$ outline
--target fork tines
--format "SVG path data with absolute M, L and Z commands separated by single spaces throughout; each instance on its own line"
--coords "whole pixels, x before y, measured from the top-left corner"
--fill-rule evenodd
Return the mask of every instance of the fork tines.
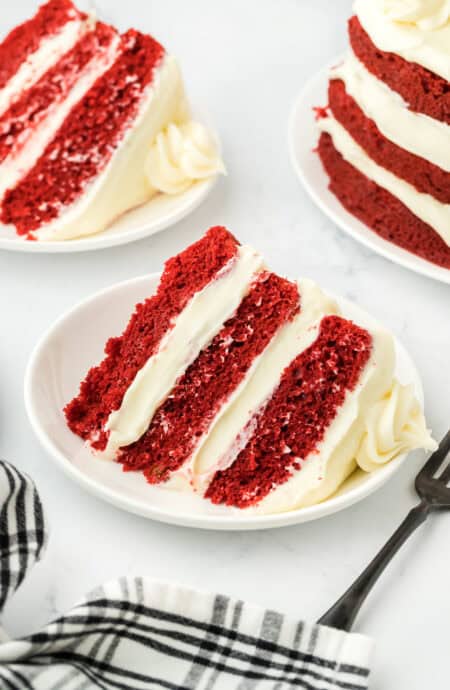
M 441 441 L 438 448 L 430 457 L 418 474 L 417 479 L 421 477 L 433 477 L 441 466 L 450 451 L 450 429 Z M 449 472 L 448 467 L 444 469 L 443 475 Z M 450 474 L 447 480 L 450 479 Z

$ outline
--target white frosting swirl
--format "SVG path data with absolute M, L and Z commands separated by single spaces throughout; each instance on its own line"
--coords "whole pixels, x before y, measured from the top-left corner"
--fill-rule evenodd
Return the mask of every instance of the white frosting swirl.
M 163 131 L 159 133 L 150 148 L 146 162 L 146 175 L 151 185 L 156 189 L 167 194 L 178 194 L 189 188 L 193 182 L 215 176 L 219 173 L 225 173 L 225 168 L 219 153 L 217 145 L 209 131 L 201 123 L 190 121 L 181 125 L 171 124 Z
M 378 0 L 382 11 L 389 20 L 396 22 L 416 25 L 420 29 L 427 31 L 433 30 L 443 26 L 449 21 L 450 13 L 450 0 Z
M 440 76 L 450 82 L 450 0 L 355 0 L 354 4 L 355 12 L 364 29 L 379 50 L 396 54 L 409 62 L 416 63 Z
M 392 389 L 367 412 L 365 423 L 365 432 L 356 456 L 357 463 L 364 470 L 369 472 L 390 461 L 397 456 L 408 451 L 419 448 L 430 450 L 435 450 L 437 446 L 426 426 L 425 419 L 421 408 L 414 394 L 413 385 L 403 386 L 398 381 L 394 381 Z

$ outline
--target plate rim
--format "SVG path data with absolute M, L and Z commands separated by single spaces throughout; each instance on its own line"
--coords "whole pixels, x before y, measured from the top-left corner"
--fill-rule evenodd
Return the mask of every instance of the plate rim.
M 436 280 L 445 284 L 450 284 L 450 270 L 436 265 L 382 238 L 339 204 L 339 211 L 335 211 L 320 195 L 314 184 L 310 181 L 304 169 L 296 154 L 296 145 L 298 129 L 299 111 L 309 100 L 309 94 L 319 89 L 323 85 L 324 96 L 326 101 L 326 88 L 328 83 L 330 69 L 345 58 L 344 52 L 331 60 L 323 67 L 309 78 L 299 91 L 291 107 L 288 122 L 288 133 L 287 140 L 290 161 L 296 175 L 305 190 L 316 205 L 337 227 L 358 242 L 395 264 L 431 279 Z M 353 228 L 351 223 L 355 223 L 372 233 L 374 237 L 366 236 Z M 328 189 L 327 185 L 326 193 L 331 199 L 337 200 Z M 400 257 L 393 253 L 393 246 L 396 252 L 401 252 Z M 314 146 L 316 142 L 314 141 L 309 143 Z M 323 173 L 325 179 L 327 174 Z
M 184 513 L 174 513 L 169 510 L 165 511 L 158 507 L 133 505 L 133 499 L 127 499 L 113 489 L 84 474 L 56 445 L 50 438 L 41 424 L 34 403 L 33 382 L 40 356 L 53 336 L 64 323 L 77 313 L 111 292 L 159 278 L 160 273 L 154 272 L 116 283 L 100 290 L 78 302 L 58 317 L 43 333 L 31 353 L 26 368 L 24 380 L 24 401 L 29 422 L 41 445 L 55 464 L 72 480 L 91 494 L 127 512 L 160 522 L 186 527 L 213 530 L 238 531 L 278 528 L 315 520 L 340 511 L 362 500 L 379 489 L 396 473 L 407 458 L 407 453 L 400 456 L 371 474 L 372 481 L 365 482 L 346 493 L 335 496 L 321 503 L 281 513 L 257 515 L 212 515 Z M 398 352 L 406 358 L 413 371 L 418 395 L 423 404 L 423 388 L 421 379 L 413 360 L 399 339 L 392 333 Z M 376 322 L 383 329 L 383 325 L 357 304 L 343 297 L 329 295 L 339 301 L 342 306 L 349 305 Z

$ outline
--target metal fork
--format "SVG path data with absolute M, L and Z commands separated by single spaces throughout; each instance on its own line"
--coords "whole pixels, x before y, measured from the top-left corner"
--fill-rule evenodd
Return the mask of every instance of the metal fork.
M 374 585 L 393 557 L 411 534 L 425 521 L 432 511 L 450 509 L 450 489 L 447 485 L 450 481 L 450 462 L 446 463 L 438 476 L 436 474 L 443 464 L 450 452 L 450 429 L 437 449 L 430 457 L 415 479 L 415 488 L 421 500 L 419 504 L 411 510 L 397 530 L 358 578 L 331 608 L 319 619 L 318 623 L 349 632 L 363 603 Z

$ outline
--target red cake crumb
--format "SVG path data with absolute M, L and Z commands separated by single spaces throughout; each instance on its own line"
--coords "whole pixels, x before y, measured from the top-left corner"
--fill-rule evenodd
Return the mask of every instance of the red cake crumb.
M 328 110 L 328 105 L 327 107 L 317 106 L 318 107 L 313 107 L 314 114 L 315 116 L 315 120 L 318 121 L 322 119 L 327 117 L 329 113 Z
M 258 420 L 255 433 L 230 467 L 216 473 L 206 493 L 206 497 L 214 503 L 244 508 L 257 504 L 276 487 L 284 483 L 297 471 L 301 470 L 302 462 L 315 451 L 345 400 L 346 393 L 354 389 L 369 358 L 372 348 L 372 338 L 368 332 L 349 321 L 337 316 L 328 316 L 322 320 L 318 337 L 310 347 L 298 356 L 284 372 L 279 386 Z
M 99 22 L 94 30 L 84 35 L 77 43 L 72 50 L 67 53 L 51 68 L 29 89 L 0 116 L 0 163 L 22 146 L 33 130 L 46 115 L 48 110 L 60 102 L 67 96 L 87 64 L 94 58 L 98 58 L 107 48 L 116 34 L 115 29 Z
M 152 81 L 155 68 L 159 65 L 164 53 L 163 47 L 152 38 L 130 29 L 121 39 L 122 53 L 109 70 L 102 75 L 79 103 L 74 107 L 62 126 L 31 171 L 22 179 L 16 187 L 6 192 L 3 202 L 1 217 L 2 223 L 15 225 L 18 234 L 26 234 L 59 216 L 62 208 L 74 202 L 82 193 L 89 182 L 103 170 L 137 114 L 146 86 Z
M 370 72 L 387 84 L 390 88 L 399 93 L 408 104 L 412 111 L 419 112 L 446 123 L 450 123 L 450 86 L 449 82 L 418 64 L 410 62 L 395 54 L 381 51 L 373 43 L 355 15 L 349 21 L 349 28 L 350 42 L 354 53 Z
M 236 256 L 238 244 L 234 237 L 223 227 L 213 227 L 197 242 L 167 261 L 156 294 L 137 306 L 124 333 L 120 337 L 112 338 L 105 345 L 106 358 L 97 366 L 92 368 L 81 385 L 79 394 L 64 410 L 70 430 L 84 438 L 92 440 L 95 448 L 104 449 L 107 439 L 102 429 L 111 411 L 118 409 L 125 393 L 138 371 L 156 350 L 161 339 L 173 326 L 174 319 L 184 308 L 192 296 L 207 285 L 224 266 Z
M 261 354 L 279 328 L 294 317 L 299 309 L 299 294 L 297 285 L 271 273 L 264 273 L 254 284 L 251 290 L 243 300 L 235 315 L 227 321 L 208 347 L 204 349 L 179 380 L 171 392 L 169 397 L 158 409 L 147 432 L 136 442 L 122 449 L 118 458 L 126 470 L 143 470 L 148 481 L 153 484 L 163 482 L 191 456 L 199 440 L 209 429 L 218 411 L 243 380 L 255 359 Z
M 347 210 L 373 230 L 381 237 L 437 265 L 450 269 L 450 248 L 439 235 L 428 225 L 419 219 L 394 196 L 370 180 L 345 160 L 334 146 L 332 139 L 328 133 L 322 133 L 319 142 L 319 154 L 325 169 L 330 178 L 329 188 Z
M 420 192 L 428 194 L 443 203 L 450 204 L 450 174 L 433 164 L 420 157 L 413 154 L 396 145 L 384 137 L 378 129 L 374 121 L 367 117 L 355 101 L 346 91 L 344 82 L 340 80 L 331 80 L 329 87 L 329 104 L 334 117 L 342 124 L 352 137 L 366 152 L 375 162 L 411 184 Z
M 11 31 L 0 45 L 0 89 L 4 87 L 11 77 L 16 73 L 20 66 L 28 57 L 37 50 L 42 39 L 53 35 L 69 21 L 78 18 L 86 18 L 85 14 L 78 11 L 70 0 L 51 0 L 42 6 L 41 6 L 34 17 L 18 26 Z

